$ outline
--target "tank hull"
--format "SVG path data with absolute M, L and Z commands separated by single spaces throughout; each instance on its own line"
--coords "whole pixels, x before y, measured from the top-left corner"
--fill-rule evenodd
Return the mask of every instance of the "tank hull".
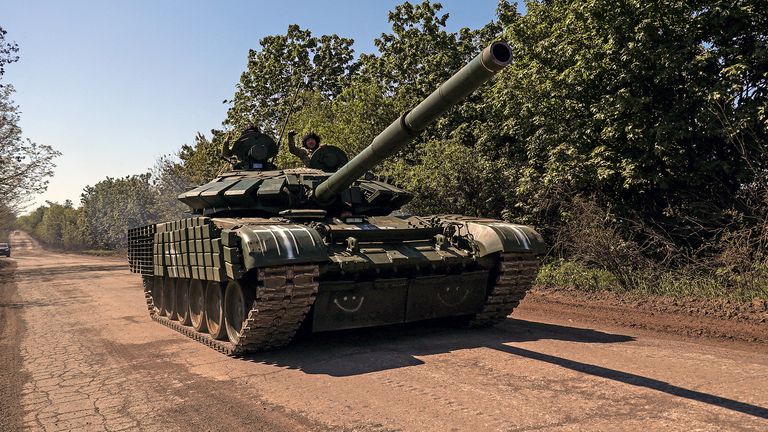
M 528 227 L 491 220 L 448 215 L 428 217 L 370 217 L 363 223 L 347 224 L 337 220 L 308 224 L 276 219 L 195 217 L 132 229 L 129 233 L 129 261 L 131 270 L 142 275 L 148 308 L 152 319 L 228 355 L 236 355 L 281 347 L 289 343 L 300 327 L 317 332 L 398 324 L 441 318 L 454 317 L 473 327 L 492 325 L 506 318 L 523 297 L 535 278 L 543 245 L 540 235 Z M 234 291 L 246 301 L 242 313 L 228 311 L 241 309 L 243 301 L 230 301 Z M 201 316 L 207 326 L 194 325 L 188 316 Z M 452 240 L 445 236 L 447 226 L 457 227 Z M 230 333 L 212 330 L 228 328 Z

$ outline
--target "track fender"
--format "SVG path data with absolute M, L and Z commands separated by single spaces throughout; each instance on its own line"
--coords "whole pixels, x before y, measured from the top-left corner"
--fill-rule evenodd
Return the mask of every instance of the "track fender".
M 246 270 L 272 266 L 301 264 L 308 263 L 319 263 L 329 260 L 328 251 L 320 235 L 312 228 L 302 225 L 245 225 L 236 230 L 237 234 L 241 239 L 243 262 Z
M 445 222 L 453 222 L 463 224 L 466 230 L 473 238 L 479 248 L 478 256 L 482 257 L 496 252 L 525 252 L 539 254 L 547 253 L 546 244 L 542 236 L 530 226 L 514 224 L 498 220 L 462 217 L 445 216 L 440 219 Z

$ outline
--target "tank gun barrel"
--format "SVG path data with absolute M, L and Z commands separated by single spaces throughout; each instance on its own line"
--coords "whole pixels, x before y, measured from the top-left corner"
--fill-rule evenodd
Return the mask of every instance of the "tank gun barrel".
M 478 88 L 511 62 L 512 52 L 508 44 L 498 41 L 491 44 L 414 108 L 394 121 L 375 138 L 371 144 L 335 173 L 315 188 L 314 195 L 316 200 L 323 203 L 332 201 L 334 197 L 373 167 L 402 148 L 444 113 Z

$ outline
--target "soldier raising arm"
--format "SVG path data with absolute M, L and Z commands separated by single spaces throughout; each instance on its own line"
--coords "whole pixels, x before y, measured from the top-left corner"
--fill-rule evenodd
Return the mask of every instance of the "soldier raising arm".
M 311 131 L 302 138 L 302 147 L 297 147 L 295 141 L 296 130 L 290 130 L 288 133 L 288 145 L 289 151 L 303 162 L 305 166 L 309 166 L 311 157 L 314 152 L 320 145 L 320 137 L 315 133 Z

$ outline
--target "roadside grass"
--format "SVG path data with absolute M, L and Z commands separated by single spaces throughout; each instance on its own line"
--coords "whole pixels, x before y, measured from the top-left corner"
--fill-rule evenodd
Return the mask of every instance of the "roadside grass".
M 768 264 L 755 264 L 750 271 L 738 273 L 721 269 L 698 271 L 690 268 L 668 269 L 661 272 L 647 269 L 627 271 L 619 277 L 607 270 L 592 267 L 573 261 L 560 259 L 543 264 L 536 281 L 537 285 L 548 287 L 564 287 L 592 292 L 607 291 L 679 297 L 710 299 L 730 299 L 742 301 L 750 301 L 757 298 L 768 301 Z

